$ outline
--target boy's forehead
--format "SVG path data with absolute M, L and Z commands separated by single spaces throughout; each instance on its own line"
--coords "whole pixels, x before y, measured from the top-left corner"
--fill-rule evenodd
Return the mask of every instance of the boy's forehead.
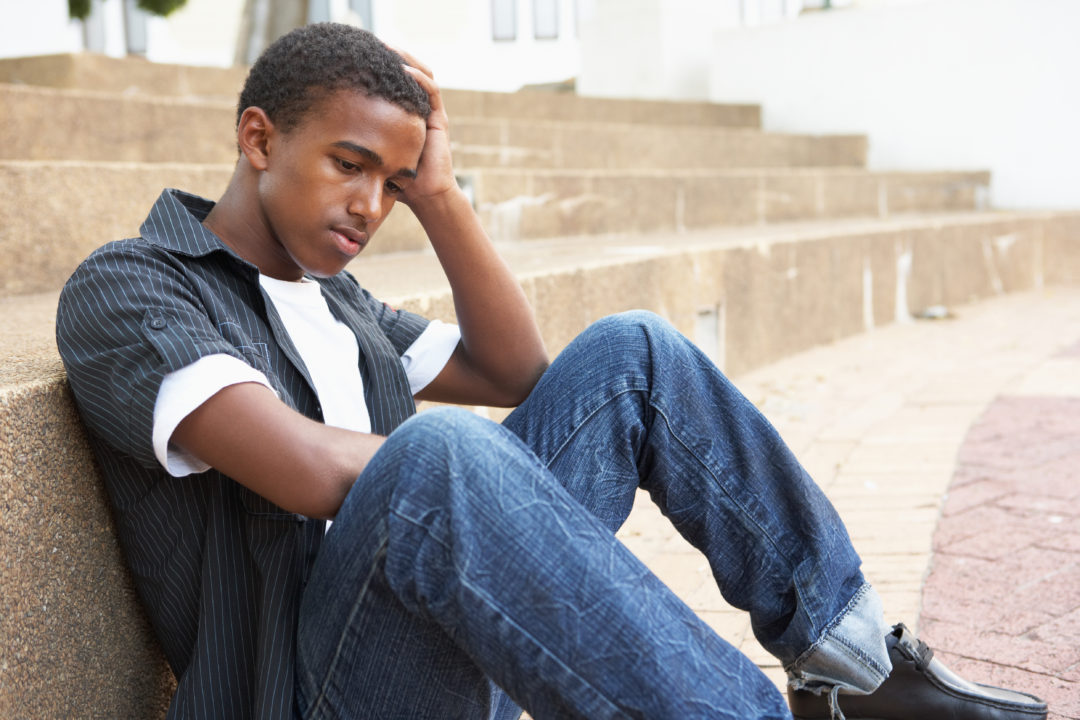
M 314 98 L 295 126 L 298 127 L 317 125 L 356 130 L 376 130 L 385 135 L 385 139 L 396 140 L 405 144 L 411 144 L 419 140 L 422 144 L 426 123 L 423 118 L 382 97 L 370 94 L 360 89 L 346 88 L 322 92 Z

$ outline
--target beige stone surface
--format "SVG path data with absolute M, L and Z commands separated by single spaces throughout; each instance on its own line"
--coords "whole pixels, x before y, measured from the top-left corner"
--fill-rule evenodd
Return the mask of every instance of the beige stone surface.
M 0 597 L 0 713 L 5 717 L 76 717 L 88 712 L 103 717 L 162 717 L 173 688 L 172 677 L 151 635 L 118 547 L 106 498 L 62 376 L 58 374 L 0 390 L 0 581 L 4 590 Z
M 0 59 L 0 82 L 64 88 L 76 88 L 125 93 L 170 96 L 197 97 L 235 102 L 247 73 L 245 68 L 227 68 L 184 66 L 149 62 L 136 58 L 115 58 L 89 53 L 77 53 Z
M 624 122 L 645 124 L 700 125 L 760 128 L 760 106 L 745 104 L 720 104 L 704 102 L 675 102 L 584 97 L 572 94 L 529 91 L 502 93 L 471 91 L 447 88 L 442 90 L 446 108 L 452 117 L 517 118 L 587 122 Z
M 890 203 L 891 193 L 927 198 L 926 212 L 941 211 L 957 212 L 978 209 L 975 198 L 988 182 L 986 174 L 961 172 L 915 173 L 902 182 L 903 174 L 821 168 L 766 168 L 747 170 L 572 170 L 475 168 L 462 171 L 477 188 L 476 199 L 480 216 L 496 240 L 557 237 L 570 233 L 613 233 L 672 231 L 712 226 L 783 222 L 797 220 L 860 217 L 888 217 L 899 214 L 911 214 L 917 202 Z
M 131 96 L 105 92 L 16 85 L 0 85 L 0 160 L 58 160 L 207 163 L 234 164 L 238 155 L 235 139 L 235 103 L 165 97 Z

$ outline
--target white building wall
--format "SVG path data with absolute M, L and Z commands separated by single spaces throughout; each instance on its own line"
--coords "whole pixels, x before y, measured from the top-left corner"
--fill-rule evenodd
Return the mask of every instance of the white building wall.
M 196 65 L 229 66 L 233 64 L 244 4 L 244 0 L 188 0 L 187 4 L 166 18 L 149 17 L 147 21 L 147 59 L 157 62 Z
M 702 100 L 709 95 L 713 37 L 718 29 L 752 27 L 786 21 L 798 16 L 806 0 L 588 0 L 581 5 L 581 64 L 578 86 L 579 93 L 594 96 Z
M 795 22 L 748 30 L 717 32 L 713 43 L 710 100 L 761 103 L 766 130 L 806 132 L 867 132 L 870 138 L 869 165 L 884 169 L 989 168 L 992 172 L 993 205 L 1007 208 L 1080 207 L 1080 93 L 1076 92 L 1080 55 L 1077 31 L 1080 26 L 1080 3 L 1075 0 L 912 0 L 805 15 Z
M 517 36 L 514 41 L 497 41 L 493 39 L 492 0 L 374 0 L 372 8 L 374 31 L 387 42 L 407 50 L 431 68 L 442 85 L 453 88 L 513 91 L 526 84 L 554 83 L 574 78 L 578 74 L 579 59 L 574 0 L 558 0 L 559 31 L 557 39 L 535 39 L 532 0 L 516 0 Z
M 0 57 L 9 57 L 76 52 L 82 48 L 83 44 L 81 23 L 69 21 L 66 0 L 0 0 Z

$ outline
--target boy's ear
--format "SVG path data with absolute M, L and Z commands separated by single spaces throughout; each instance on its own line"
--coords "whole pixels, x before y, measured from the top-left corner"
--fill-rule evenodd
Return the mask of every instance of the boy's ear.
M 266 170 L 269 151 L 269 139 L 276 129 L 266 113 L 260 108 L 252 106 L 245 109 L 242 113 L 237 129 L 237 142 L 240 150 L 246 157 L 250 165 L 257 170 Z

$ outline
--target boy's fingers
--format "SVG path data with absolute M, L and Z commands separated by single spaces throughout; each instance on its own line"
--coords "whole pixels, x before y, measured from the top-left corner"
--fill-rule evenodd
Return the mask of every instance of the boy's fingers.
M 390 49 L 397 53 L 405 60 L 408 65 L 417 69 L 428 77 L 433 79 L 434 76 L 432 71 L 426 66 L 409 53 L 396 47 L 390 46 Z
M 408 65 L 403 65 L 404 70 L 413 77 L 427 94 L 433 111 L 439 111 L 442 107 L 441 95 L 438 86 L 431 77 L 419 69 Z

